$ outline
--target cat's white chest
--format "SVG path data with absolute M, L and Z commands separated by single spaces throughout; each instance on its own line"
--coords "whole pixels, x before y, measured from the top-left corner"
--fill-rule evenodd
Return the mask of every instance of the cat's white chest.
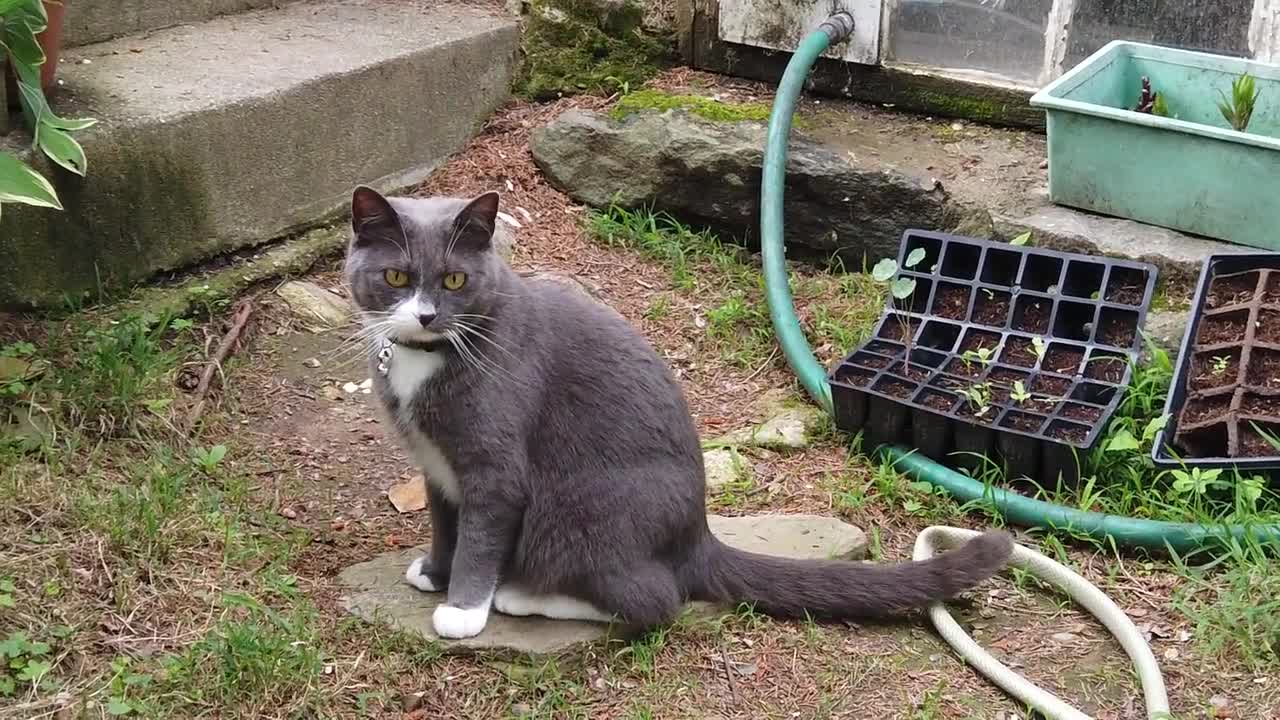
M 397 399 L 402 412 L 407 412 L 421 384 L 431 378 L 443 367 L 444 359 L 440 353 L 403 348 L 398 348 L 387 368 L 387 380 L 390 389 Z M 452 502 L 458 505 L 461 501 L 461 490 L 454 472 L 447 459 L 437 444 L 417 429 L 416 424 L 407 417 L 398 425 L 405 429 L 405 440 L 416 464 L 424 473 L 428 481 L 444 494 Z
M 441 353 L 418 350 L 400 347 L 395 350 L 387 369 L 387 379 L 392 392 L 403 407 L 411 401 L 421 384 L 432 377 L 443 367 L 444 359 Z

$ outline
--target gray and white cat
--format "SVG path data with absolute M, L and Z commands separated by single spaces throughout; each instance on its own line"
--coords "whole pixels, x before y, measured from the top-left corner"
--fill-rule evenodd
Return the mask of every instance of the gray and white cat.
M 399 436 L 427 477 L 433 538 L 430 554 L 408 567 L 406 581 L 424 591 L 448 591 L 432 620 L 437 634 L 456 639 L 481 633 L 492 609 L 505 614 L 620 622 L 643 627 L 670 622 L 687 600 L 753 603 L 758 610 L 777 616 L 841 618 L 880 615 L 915 608 L 966 590 L 1003 568 L 1012 549 L 1005 533 L 991 532 L 933 560 L 885 567 L 854 562 L 783 559 L 731 549 L 711 535 L 705 518 L 704 471 L 699 439 L 682 391 L 648 341 L 614 312 L 570 288 L 521 278 L 491 249 L 499 198 L 492 192 L 470 200 L 389 198 L 361 186 L 352 195 L 353 234 L 345 274 L 364 318 L 377 397 Z

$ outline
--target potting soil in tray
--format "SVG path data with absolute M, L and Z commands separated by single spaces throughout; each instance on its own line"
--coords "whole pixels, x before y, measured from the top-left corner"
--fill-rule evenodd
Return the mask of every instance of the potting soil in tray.
M 989 460 L 1005 463 L 1011 478 L 1026 477 L 1046 486 L 1078 479 L 1078 455 L 1094 446 L 1127 385 L 1138 348 L 1138 332 L 1151 300 L 1157 270 L 1151 265 L 1025 247 L 956 236 L 912 230 L 905 233 L 898 258 L 899 267 L 917 249 L 924 250 L 924 259 L 898 275 L 916 280 L 912 296 L 888 301 L 872 339 L 852 353 L 829 374 L 838 427 L 848 432 L 862 432 L 869 445 L 892 443 L 910 445 L 931 458 L 954 466 L 977 468 Z
M 1206 261 L 1194 302 L 1194 316 L 1183 343 L 1166 410 L 1172 420 L 1153 449 L 1154 460 L 1164 467 L 1186 466 L 1226 467 L 1234 465 L 1246 469 L 1280 469 L 1280 452 L 1267 440 L 1266 434 L 1280 436 L 1280 254 L 1214 255 Z

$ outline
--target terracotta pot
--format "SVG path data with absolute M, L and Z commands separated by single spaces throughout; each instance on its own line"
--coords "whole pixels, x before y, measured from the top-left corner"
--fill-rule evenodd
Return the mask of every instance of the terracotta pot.
M 61 0 L 61 2 L 44 2 L 48 20 L 48 27 L 37 35 L 37 40 L 46 55 L 46 60 L 41 69 L 41 84 L 47 94 L 53 87 L 55 82 L 58 62 L 62 45 L 62 37 L 67 0 Z M 20 107 L 17 88 L 12 68 L 6 62 L 5 69 L 6 94 L 10 108 L 15 109 Z

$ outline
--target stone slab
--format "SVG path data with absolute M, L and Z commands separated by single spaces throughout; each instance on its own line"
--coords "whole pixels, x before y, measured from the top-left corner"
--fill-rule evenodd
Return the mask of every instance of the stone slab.
M 386 553 L 371 560 L 348 567 L 338 577 L 348 588 L 342 599 L 343 606 L 351 613 L 369 622 L 385 624 L 420 636 L 453 651 L 483 651 L 547 654 L 561 653 L 605 638 L 619 629 L 597 623 L 558 621 L 534 617 L 518 618 L 492 613 L 484 631 L 476 637 L 462 640 L 441 640 L 432 629 L 432 612 L 445 598 L 444 593 L 424 593 L 406 584 L 403 579 L 404 570 L 413 560 L 426 552 L 428 548 L 421 548 Z M 744 550 L 798 558 L 821 559 L 834 558 L 857 559 L 865 556 L 866 538 L 862 531 L 835 518 L 807 515 L 773 515 L 728 517 L 708 516 L 711 530 L 725 543 Z M 698 611 L 715 612 L 713 608 L 698 603 Z
M 54 180 L 66 212 L 7 205 L 0 221 L 0 255 L 24 272 L 0 275 L 0 306 L 60 303 L 64 294 L 97 288 L 118 289 L 159 272 L 282 236 L 345 209 L 352 186 L 364 182 L 389 191 L 415 184 L 468 141 L 488 116 L 508 98 L 519 39 L 518 22 L 508 16 L 455 4 L 392 3 L 381 0 L 328 0 L 236 15 L 69 50 L 55 106 L 65 115 L 99 117 L 100 125 L 78 134 L 88 157 L 87 179 L 52 170 L 42 157 L 32 160 Z M 14 133 L 0 140 L 0 149 L 21 149 L 29 139 Z
M 774 411 L 760 424 L 728 433 L 713 441 L 717 445 L 743 445 L 770 448 L 800 449 L 808 446 L 815 432 L 825 420 L 822 411 L 816 407 L 796 406 L 780 408 Z
M 729 517 L 713 515 L 708 516 L 708 523 L 713 533 L 724 543 L 744 551 L 801 559 L 834 559 L 857 560 L 865 557 L 867 546 L 866 534 L 858 528 L 833 517 L 801 514 L 767 514 L 760 515 Z
M 703 453 L 706 488 L 710 492 L 715 492 L 728 485 L 746 479 L 754 479 L 754 471 L 749 461 L 732 447 L 709 449 Z
M 1097 215 L 1059 206 L 1047 205 L 1020 219 L 1002 218 L 996 222 L 1002 234 L 1012 235 L 1030 230 L 1034 234 L 1035 244 L 1064 251 L 1081 252 L 1148 262 L 1158 266 L 1161 283 L 1172 282 L 1185 289 L 1193 285 L 1199 277 L 1203 262 L 1209 254 L 1259 252 L 1256 249 L 1198 237 L 1159 227 L 1124 219 Z
M 176 26 L 182 24 L 200 22 L 218 16 L 258 9 L 278 7 L 296 0 L 71 0 L 64 26 L 64 46 L 71 47 L 90 44 L 113 38 Z

